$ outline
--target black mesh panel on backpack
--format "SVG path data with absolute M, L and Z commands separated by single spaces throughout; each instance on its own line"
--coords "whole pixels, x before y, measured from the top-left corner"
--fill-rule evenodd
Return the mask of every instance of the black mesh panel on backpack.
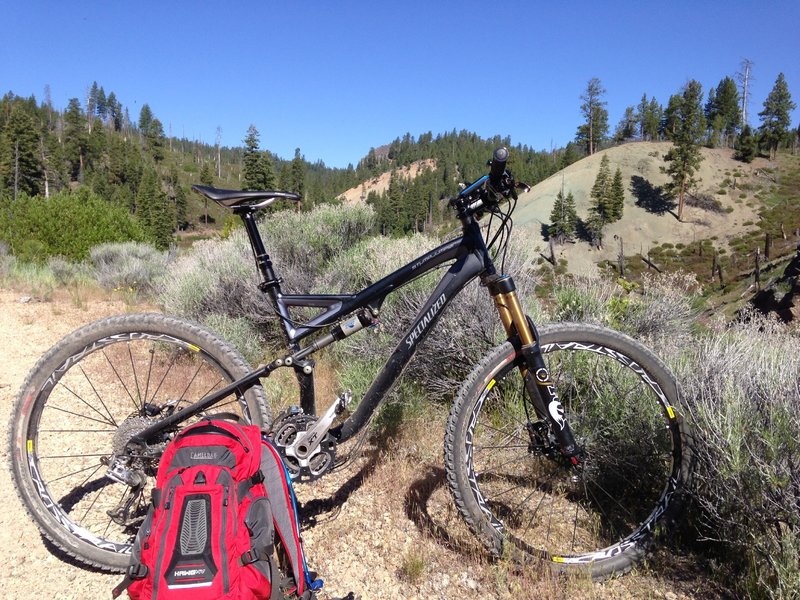
M 192 587 L 203 587 L 211 584 L 217 569 L 213 559 L 211 547 L 211 500 L 208 494 L 195 494 L 184 497 L 179 523 L 178 538 L 166 575 L 166 580 L 169 588 Z

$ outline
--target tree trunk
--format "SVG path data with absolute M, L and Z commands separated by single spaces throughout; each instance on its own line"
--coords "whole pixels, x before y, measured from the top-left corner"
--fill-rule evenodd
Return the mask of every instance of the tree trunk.
M 756 248 L 755 257 L 755 270 L 754 275 L 756 290 L 760 292 L 760 248 Z
M 679 198 L 678 217 L 679 222 L 682 222 L 682 218 L 685 199 L 686 173 L 684 173 L 682 177 L 681 185 L 681 189 L 679 194 Z
M 45 194 L 45 198 L 50 198 L 49 189 L 49 183 L 47 163 L 45 154 L 45 150 L 43 140 L 40 139 L 40 147 L 42 163 L 44 176 Z
M 18 193 L 19 169 L 19 151 L 18 146 L 19 144 L 18 139 L 15 143 L 15 163 L 14 172 L 14 199 L 16 202 Z

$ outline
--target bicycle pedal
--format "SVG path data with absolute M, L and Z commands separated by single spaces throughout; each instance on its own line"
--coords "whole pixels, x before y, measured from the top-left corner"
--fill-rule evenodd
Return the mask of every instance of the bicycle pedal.
M 353 397 L 352 390 L 348 389 L 340 394 L 338 398 L 339 410 L 344 410 L 349 408 L 352 403 Z

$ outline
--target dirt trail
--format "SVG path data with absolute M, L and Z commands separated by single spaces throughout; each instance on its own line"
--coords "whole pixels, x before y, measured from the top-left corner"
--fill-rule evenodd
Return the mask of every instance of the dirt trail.
M 516 574 L 505 566 L 490 563 L 461 524 L 444 489 L 441 462 L 441 433 L 444 423 L 444 414 L 434 419 L 407 424 L 397 438 L 384 440 L 383 449 L 368 448 L 365 456 L 355 466 L 310 485 L 298 486 L 298 495 L 304 503 L 304 535 L 310 564 L 326 581 L 324 598 L 353 590 L 365 600 L 377 599 L 524 598 L 665 598 L 672 600 L 715 597 L 702 577 L 671 562 L 655 569 L 670 575 L 636 574 L 598 585 L 586 581 L 570 582 L 530 574 Z M 0 516 L 0 541 L 5 567 L 0 573 L 0 599 L 40 598 L 60 600 L 107 598 L 121 576 L 94 572 L 68 561 L 43 539 L 21 505 L 11 484 L 6 434 L 0 452 L 5 467 L 0 473 L 0 490 L 5 501 Z M 52 302 L 21 302 L 22 293 L 0 289 L 0 348 L 4 354 L 0 366 L 0 427 L 6 433 L 14 399 L 28 371 L 46 350 L 69 332 L 98 318 L 131 310 L 124 303 L 93 299 L 76 308 L 68 299 Z

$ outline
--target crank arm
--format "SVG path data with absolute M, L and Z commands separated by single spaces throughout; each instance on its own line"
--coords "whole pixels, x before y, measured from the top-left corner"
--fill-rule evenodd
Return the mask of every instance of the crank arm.
M 327 434 L 336 418 L 352 399 L 352 395 L 349 391 L 342 394 L 326 411 L 316 422 L 310 429 L 297 436 L 296 441 L 286 448 L 286 454 L 297 459 L 301 466 L 307 466 L 307 461 L 315 454 L 319 451 L 320 444 Z

